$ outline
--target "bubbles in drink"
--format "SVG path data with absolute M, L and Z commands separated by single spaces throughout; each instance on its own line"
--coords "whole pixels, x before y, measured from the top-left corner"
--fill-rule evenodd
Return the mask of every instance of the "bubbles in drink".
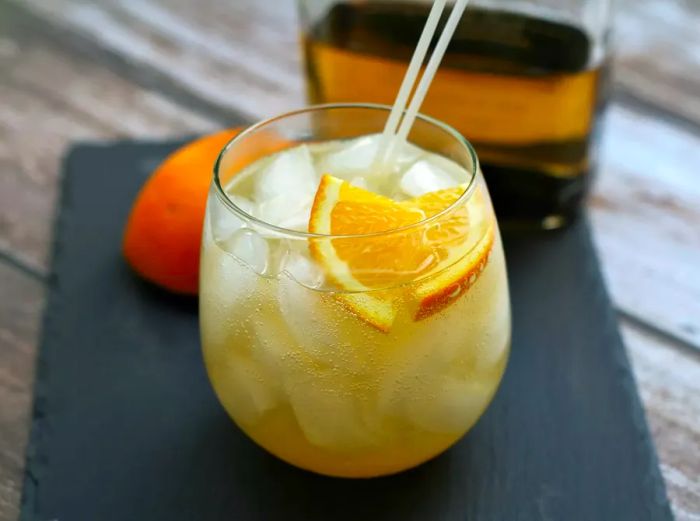
M 510 335 L 507 288 L 501 244 L 487 196 L 476 194 L 451 219 L 405 234 L 362 240 L 283 233 L 230 210 L 218 197 L 210 197 L 202 254 L 201 305 L 202 340 L 208 371 L 222 404 L 250 436 L 273 453 L 296 464 L 335 475 L 374 475 L 400 470 L 440 453 L 470 428 L 488 404 L 503 372 Z M 472 174 L 455 162 L 410 144 L 400 147 L 388 171 L 372 170 L 382 136 L 372 135 L 346 141 L 302 144 L 259 160 L 234 176 L 226 191 L 233 203 L 255 219 L 297 232 L 308 232 L 323 177 L 326 173 L 349 184 L 330 186 L 320 197 L 335 204 L 321 216 L 330 220 L 331 230 L 343 209 L 342 190 L 355 197 L 352 186 L 361 189 L 351 208 L 362 208 L 362 196 L 379 213 L 352 210 L 342 218 L 366 227 L 368 218 L 388 219 L 383 213 L 423 219 L 435 204 L 457 200 Z M 444 236 L 453 242 L 437 244 L 436 257 L 452 249 L 457 254 L 450 262 L 421 264 L 428 257 L 420 241 L 441 241 Z M 374 270 L 389 281 L 393 275 L 404 277 L 401 283 L 374 288 L 366 276 Z M 454 243 L 454 233 L 468 235 L 468 242 Z M 406 277 L 413 270 L 427 269 L 420 277 Z M 413 199 L 440 194 L 417 205 Z M 382 249 L 385 244 L 394 244 L 393 250 Z
M 223 376 L 216 381 L 221 381 L 221 385 L 218 389 L 218 393 L 223 404 L 232 414 L 235 418 L 245 426 L 256 424 L 266 412 L 273 410 L 280 402 L 281 397 L 270 375 L 265 371 L 263 367 L 250 357 L 237 354 L 232 354 L 221 362 L 216 371 L 221 372 Z

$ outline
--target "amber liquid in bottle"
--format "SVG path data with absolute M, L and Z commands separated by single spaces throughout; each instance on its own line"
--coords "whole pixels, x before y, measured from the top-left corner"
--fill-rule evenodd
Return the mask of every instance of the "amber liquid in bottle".
M 605 99 L 607 62 L 594 59 L 591 39 L 581 29 L 565 23 L 518 13 L 470 7 L 463 17 L 422 108 L 422 112 L 451 124 L 475 145 L 500 221 L 507 224 L 531 224 L 551 228 L 565 224 L 578 213 L 595 167 L 598 119 Z M 387 1 L 364 3 L 339 2 L 304 37 L 310 101 L 316 103 L 359 101 L 392 104 L 429 11 L 429 5 L 412 2 Z

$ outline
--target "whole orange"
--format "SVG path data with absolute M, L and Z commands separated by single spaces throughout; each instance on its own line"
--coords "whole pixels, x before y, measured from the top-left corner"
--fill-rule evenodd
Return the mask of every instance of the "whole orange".
M 180 148 L 165 159 L 142 188 L 135 201 L 126 225 L 123 243 L 123 252 L 128 262 L 137 273 L 152 282 L 177 293 L 196 294 L 198 289 L 198 279 L 200 244 L 208 191 L 216 158 L 227 142 L 240 132 L 240 128 L 226 130 L 200 138 Z

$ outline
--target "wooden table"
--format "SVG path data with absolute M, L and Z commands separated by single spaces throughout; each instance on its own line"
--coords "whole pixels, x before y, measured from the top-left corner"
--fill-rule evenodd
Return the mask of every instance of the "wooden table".
M 256 0 L 0 0 L 0 289 L 0 521 L 17 517 L 32 390 L 33 368 L 47 277 L 52 215 L 57 195 L 57 174 L 61 157 L 72 140 L 123 138 L 162 138 L 206 131 L 226 125 L 233 114 L 258 119 L 304 104 L 294 1 L 263 2 Z M 588 204 L 598 249 L 642 395 L 677 519 L 700 521 L 700 30 L 700 3 L 693 0 L 622 0 L 616 26 L 618 43 L 613 102 L 608 114 L 600 176 Z

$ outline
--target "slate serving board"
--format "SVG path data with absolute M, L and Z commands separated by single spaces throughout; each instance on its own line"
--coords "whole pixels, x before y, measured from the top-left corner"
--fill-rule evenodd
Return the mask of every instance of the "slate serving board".
M 33 421 L 21 513 L 21 521 L 397 520 L 474 521 L 558 520 L 635 521 L 672 519 L 657 461 L 615 318 L 603 284 L 585 220 L 564 231 L 541 234 L 505 233 L 513 305 L 514 335 L 510 363 L 496 399 L 478 425 L 453 450 L 418 468 L 393 477 L 368 480 L 328 479 L 287 466 L 255 446 L 228 419 L 208 385 L 200 353 L 196 301 L 168 295 L 140 281 L 126 268 L 119 251 L 122 230 L 132 199 L 153 168 L 177 143 L 119 143 L 76 146 L 67 158 L 55 238 L 53 270 L 39 356 Z

